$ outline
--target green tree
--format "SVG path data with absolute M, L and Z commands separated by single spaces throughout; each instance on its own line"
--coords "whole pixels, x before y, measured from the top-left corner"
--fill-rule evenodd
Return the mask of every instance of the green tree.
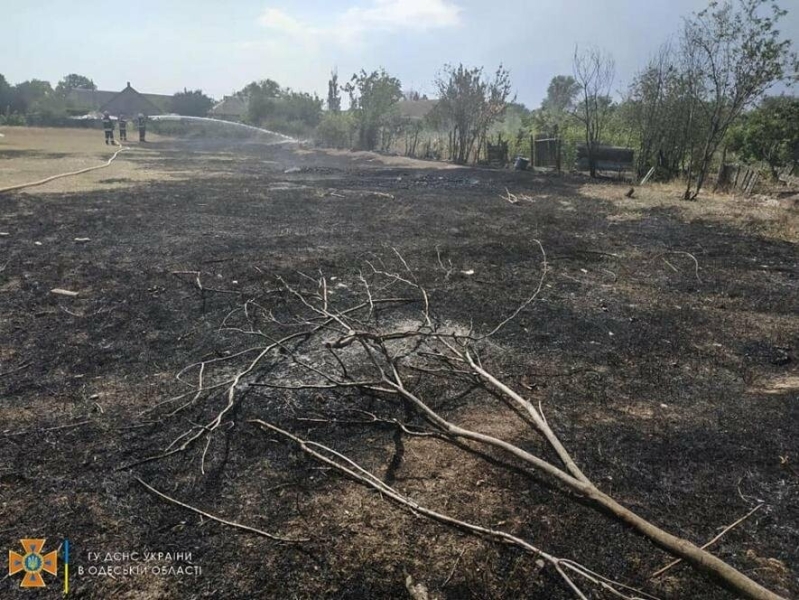
M 740 124 L 730 130 L 729 148 L 740 156 L 743 160 L 763 162 L 768 165 L 774 178 L 778 177 L 780 169 L 788 167 L 792 170 L 799 166 L 799 98 L 784 96 L 765 97 L 760 105 L 754 110 L 747 114 Z
M 208 114 L 214 103 L 212 99 L 203 93 L 202 90 L 188 90 L 184 88 L 183 92 L 178 92 L 173 95 L 170 101 L 170 110 L 180 115 L 191 116 L 204 116 Z
M 656 167 L 657 176 L 662 179 L 670 179 L 680 174 L 686 167 L 686 161 L 690 156 L 690 149 L 695 147 L 704 134 L 706 124 L 690 95 L 686 73 L 680 68 L 679 58 L 670 44 L 664 44 L 650 60 L 646 67 L 637 74 L 629 88 L 628 97 L 622 108 L 623 115 L 637 145 L 637 168 L 639 176 L 643 176 L 651 167 Z
M 242 89 L 236 95 L 247 100 L 248 104 L 247 115 L 247 121 L 256 125 L 261 124 L 271 117 L 275 115 L 275 100 L 281 95 L 281 88 L 278 82 L 270 79 L 266 79 L 257 82 L 253 81 Z
M 529 114 L 525 122 L 528 128 L 540 133 L 555 135 L 562 134 L 563 130 L 568 127 L 571 114 L 576 109 L 576 99 L 581 89 L 574 77 L 566 75 L 559 75 L 552 78 L 548 87 L 547 94 L 540 107 Z
M 386 125 L 391 115 L 396 109 L 396 105 L 402 98 L 401 82 L 382 69 L 368 73 L 364 70 L 354 75 L 344 88 L 350 97 L 350 110 L 357 124 L 358 132 L 358 147 L 363 150 L 374 150 L 377 146 L 381 128 Z
M 41 80 L 32 79 L 18 84 L 14 87 L 13 99 L 11 108 L 13 112 L 17 112 L 22 114 L 26 114 L 34 108 L 36 103 L 48 98 L 53 92 L 52 88 L 49 82 Z
M 337 113 L 329 112 L 324 115 L 314 133 L 314 138 L 317 143 L 323 146 L 328 147 L 344 149 L 349 149 L 353 147 L 354 133 L 356 129 L 356 125 L 351 114 L 345 113 Z
M 97 87 L 92 80 L 85 76 L 73 73 L 67 75 L 59 81 L 55 89 L 55 93 L 64 99 L 72 89 L 81 89 L 96 90 Z
M 711 165 L 712 159 L 730 128 L 748 106 L 753 105 L 774 83 L 795 77 L 799 64 L 795 53 L 791 52 L 791 41 L 782 37 L 776 26 L 787 13 L 773 0 L 728 0 L 722 4 L 712 1 L 707 8 L 686 21 L 682 36 L 682 59 L 686 82 L 692 103 L 690 110 L 699 113 L 706 123 L 705 135 L 691 148 L 685 199 L 695 199 L 701 190 Z
M 435 81 L 438 92 L 439 100 L 435 108 L 438 119 L 449 126 L 449 136 L 450 154 L 456 163 L 463 164 L 469 162 L 473 152 L 484 140 L 489 128 L 503 116 L 507 107 L 511 92 L 510 73 L 500 64 L 492 80 L 484 77 L 483 68 L 467 68 L 461 64 L 457 67 L 446 65 Z
M 280 85 L 275 81 L 270 79 L 266 79 L 257 82 L 253 81 L 235 94 L 243 98 L 249 98 L 253 96 L 258 95 L 269 98 L 276 98 L 280 95 L 281 89 Z
M 581 90 L 580 86 L 574 77 L 566 75 L 559 75 L 552 78 L 548 87 L 546 98 L 542 102 L 541 109 L 557 113 L 563 113 L 574 108 L 575 101 Z
M 239 94 L 248 97 L 248 111 L 247 120 L 253 124 L 296 136 L 308 135 L 319 124 L 322 117 L 322 110 L 323 102 L 317 95 L 294 91 L 288 88 L 281 88 L 279 84 L 272 80 L 265 80 L 259 83 L 253 82 L 243 89 Z
M 341 101 L 340 90 L 338 82 L 338 74 L 336 70 L 332 70 L 328 86 L 327 107 L 330 112 L 336 114 L 341 111 Z
M 6 112 L 10 112 L 10 108 L 13 101 L 13 89 L 4 76 L 0 73 L 0 114 L 5 114 Z
M 296 92 L 289 89 L 284 89 L 281 94 L 277 105 L 278 111 L 278 115 L 288 122 L 298 122 L 310 128 L 316 127 L 319 123 L 321 119 L 323 102 L 318 96 L 303 92 Z

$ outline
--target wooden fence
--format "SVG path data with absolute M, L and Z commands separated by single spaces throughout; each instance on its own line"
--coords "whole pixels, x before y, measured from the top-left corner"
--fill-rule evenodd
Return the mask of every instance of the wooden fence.
M 725 164 L 720 168 L 716 186 L 717 189 L 742 192 L 745 195 L 750 195 L 760 179 L 760 174 L 758 170 L 744 165 Z

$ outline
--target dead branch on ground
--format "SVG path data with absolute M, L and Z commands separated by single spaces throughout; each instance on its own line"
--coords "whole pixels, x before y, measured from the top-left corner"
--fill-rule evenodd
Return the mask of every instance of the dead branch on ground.
M 745 515 L 726 527 L 724 527 L 722 531 L 700 548 L 704 549 L 709 548 L 723 537 L 730 531 L 745 521 L 757 511 L 765 505 L 763 504 L 759 504 Z M 650 575 L 650 579 L 655 579 L 683 562 L 682 559 L 677 559 Z
M 595 574 L 578 563 L 553 556 L 521 538 L 502 531 L 474 524 L 428 508 L 420 504 L 393 488 L 349 458 L 327 446 L 302 439 L 268 422 L 258 419 L 251 422 L 268 432 L 275 433 L 297 445 L 305 453 L 322 463 L 363 485 L 372 488 L 388 499 L 413 512 L 449 526 L 517 547 L 542 559 L 554 567 L 557 573 L 579 598 L 587 600 L 587 597 L 574 581 L 572 577 L 579 577 L 612 594 L 617 597 L 632 600 L 636 597 L 625 594 L 622 590 L 631 588 Z M 646 595 L 649 599 L 655 597 Z
M 544 476 L 562 489 L 587 499 L 593 507 L 623 523 L 658 546 L 745 597 L 757 600 L 777 600 L 781 598 L 712 554 L 686 540 L 673 535 L 636 514 L 599 489 L 579 467 L 541 409 L 493 374 L 485 362 L 490 358 L 490 339 L 515 319 L 540 295 L 549 268 L 543 246 L 537 242 L 543 258 L 537 288 L 508 316 L 482 336 L 436 317 L 429 296 L 402 255 L 393 249 L 401 268 L 392 270 L 380 261 L 366 263 L 372 270 L 332 289 L 323 273 L 317 278 L 300 274 L 311 290 L 278 278 L 284 302 L 292 302 L 292 318 L 278 321 L 272 312 L 245 303 L 246 327 L 233 328 L 245 334 L 255 332 L 270 344 L 233 355 L 241 357 L 251 350 L 258 355 L 222 381 L 211 380 L 206 372 L 227 363 L 227 359 L 197 363 L 198 376 L 191 404 L 210 399 L 216 391 L 224 390 L 224 406 L 177 438 L 163 453 L 134 464 L 160 459 L 182 452 L 204 439 L 200 463 L 203 473 L 211 437 L 228 418 L 244 390 L 270 390 L 266 393 L 293 393 L 295 409 L 307 412 L 299 418 L 309 418 L 303 398 L 310 393 L 325 394 L 330 403 L 356 403 L 359 395 L 375 400 L 387 416 L 374 416 L 370 424 L 393 423 L 406 435 L 416 434 L 423 423 L 442 440 L 451 442 L 466 441 L 505 454 L 532 476 Z M 332 448 L 302 439 L 266 419 L 255 419 L 254 423 L 299 445 L 306 454 L 407 507 L 434 520 L 518 546 L 546 559 L 578 598 L 586 597 L 570 577 L 586 580 L 619 597 L 628 597 L 620 590 L 629 589 L 568 560 L 556 558 L 510 534 L 470 524 L 423 507 Z M 459 425 L 447 417 L 438 398 L 443 396 L 441 387 L 433 387 L 433 382 L 445 381 L 445 392 L 465 383 L 499 397 L 520 414 L 558 459 L 550 460 L 510 441 Z M 413 311 L 393 297 L 381 297 L 399 288 L 416 295 L 418 300 Z M 402 407 L 411 423 L 391 415 Z M 285 327 L 295 330 L 285 336 Z
M 311 541 L 308 539 L 302 538 L 298 539 L 294 538 L 288 538 L 270 533 L 262 530 L 222 518 L 201 510 L 171 497 L 156 489 L 137 477 L 136 481 L 153 494 L 171 503 L 209 519 L 224 525 L 252 533 L 276 541 L 290 543 L 301 543 Z

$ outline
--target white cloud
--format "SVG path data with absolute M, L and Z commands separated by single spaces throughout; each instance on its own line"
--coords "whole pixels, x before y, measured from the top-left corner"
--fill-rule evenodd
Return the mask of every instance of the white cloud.
M 456 26 L 459 22 L 459 16 L 461 9 L 453 3 L 446 0 L 374 0 L 373 5 L 367 8 L 353 7 L 347 10 L 340 18 L 340 24 L 364 28 L 395 29 L 429 29 Z
M 259 19 L 259 23 L 273 33 L 281 34 L 308 43 L 323 38 L 344 44 L 356 43 L 369 32 L 409 32 L 451 27 L 459 25 L 461 8 L 450 0 L 371 0 L 369 5 L 363 7 L 353 6 L 336 15 L 325 26 L 310 22 L 304 22 L 277 8 L 267 8 Z
M 305 28 L 301 22 L 280 9 L 274 8 L 267 8 L 259 19 L 259 23 L 264 27 L 281 31 L 292 34 L 302 33 Z

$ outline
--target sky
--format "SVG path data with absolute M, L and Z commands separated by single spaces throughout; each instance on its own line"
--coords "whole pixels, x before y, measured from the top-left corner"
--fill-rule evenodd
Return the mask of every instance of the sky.
M 336 68 L 342 81 L 362 68 L 369 71 L 382 67 L 401 80 L 404 88 L 434 95 L 434 78 L 445 63 L 483 66 L 491 72 L 501 63 L 510 70 L 518 100 L 533 108 L 539 106 L 552 76 L 570 73 L 575 46 L 599 45 L 614 56 L 617 66 L 616 89 L 622 91 L 656 48 L 679 30 L 682 17 L 703 8 L 708 0 L 305 0 L 298 2 L 286 0 L 141 0 L 126 3 L 90 0 L 28 0 L 0 10 L 0 71 L 11 84 L 36 77 L 55 83 L 69 72 L 90 76 L 102 90 L 121 90 L 128 81 L 141 92 L 171 94 L 186 88 L 200 89 L 218 100 L 254 80 L 270 78 L 285 86 L 326 96 L 330 70 Z M 780 29 L 799 49 L 799 1 L 781 0 L 789 12 Z

